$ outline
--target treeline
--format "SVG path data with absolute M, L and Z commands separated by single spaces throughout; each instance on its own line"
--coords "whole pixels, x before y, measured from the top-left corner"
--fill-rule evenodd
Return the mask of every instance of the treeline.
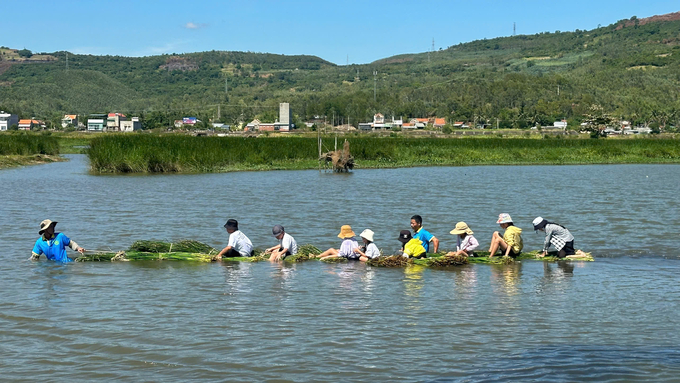
M 616 29 L 619 23 L 589 31 L 542 33 L 475 41 L 426 54 L 396 56 L 365 65 L 337 66 L 314 56 L 289 56 L 243 52 L 208 52 L 135 58 L 112 56 L 69 55 L 69 70 L 65 66 L 65 52 L 52 53 L 61 61 L 46 64 L 14 65 L 0 76 L 0 109 L 17 113 L 26 118 L 35 117 L 56 121 L 65 113 L 87 114 L 117 111 L 142 117 L 146 128 L 170 126 L 174 120 L 191 115 L 205 121 L 218 119 L 231 124 L 246 123 L 256 117 L 269 122 L 277 117 L 278 102 L 290 102 L 297 124 L 317 116 L 327 116 L 328 121 L 356 124 L 361 121 L 370 121 L 375 113 L 404 118 L 439 116 L 451 121 L 474 122 L 507 128 L 525 128 L 537 125 L 550 125 L 557 120 L 566 119 L 575 128 L 595 110 L 601 110 L 614 120 L 625 119 L 635 123 L 668 128 L 680 124 L 680 21 L 651 23 Z M 374 70 L 376 89 L 374 101 Z

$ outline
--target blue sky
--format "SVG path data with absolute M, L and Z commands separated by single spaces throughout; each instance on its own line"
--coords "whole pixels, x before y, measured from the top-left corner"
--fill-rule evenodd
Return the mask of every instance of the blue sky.
M 511 35 L 515 21 L 518 34 L 591 29 L 633 16 L 643 17 L 680 11 L 680 1 L 588 1 L 578 0 L 555 2 L 547 0 L 537 1 L 440 1 L 432 0 L 410 1 L 355 0 L 341 1 L 246 1 L 182 1 L 176 0 L 154 1 L 117 1 L 3 0 L 0 45 L 16 48 L 26 48 L 36 52 L 68 51 L 87 54 L 137 56 L 219 50 L 315 55 L 338 64 L 364 63 L 399 54 L 424 52 L 430 49 L 434 38 L 436 49 L 474 40 Z

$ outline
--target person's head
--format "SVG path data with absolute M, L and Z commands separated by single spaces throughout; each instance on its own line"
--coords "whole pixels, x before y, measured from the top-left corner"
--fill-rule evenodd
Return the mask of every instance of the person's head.
M 538 217 L 534 219 L 532 223 L 535 231 L 538 230 L 545 231 L 545 226 L 547 225 L 548 221 L 541 217 Z
M 344 239 L 351 238 L 355 236 L 355 234 L 352 229 L 350 225 L 343 225 L 339 234 L 338 235 L 339 238 Z
M 422 217 L 419 215 L 415 215 L 411 217 L 411 219 L 410 224 L 412 229 L 415 231 L 419 230 L 422 226 Z
M 54 222 L 48 219 L 44 220 L 40 223 L 40 229 L 39 233 L 40 235 L 44 235 L 47 237 L 51 237 L 54 233 L 57 222 L 55 220 Z
M 500 213 L 497 222 L 503 229 L 507 229 L 507 227 L 512 226 L 513 222 L 511 216 L 507 213 Z
M 231 234 L 232 233 L 238 230 L 238 224 L 237 220 L 233 219 L 229 219 L 225 224 L 224 227 L 226 228 L 227 232 Z
M 281 225 L 275 225 L 272 230 L 272 233 L 275 238 L 281 240 L 283 237 L 285 233 L 284 227 Z
M 374 242 L 374 233 L 373 231 L 369 229 L 365 229 L 360 235 L 360 236 L 365 244 L 368 244 Z
M 408 230 L 401 230 L 399 235 L 398 240 L 404 245 L 412 239 L 412 236 L 410 231 Z
M 461 238 L 465 238 L 467 235 L 471 235 L 474 233 L 473 232 L 468 226 L 465 222 L 458 222 L 453 230 L 450 231 L 450 234 L 457 235 Z

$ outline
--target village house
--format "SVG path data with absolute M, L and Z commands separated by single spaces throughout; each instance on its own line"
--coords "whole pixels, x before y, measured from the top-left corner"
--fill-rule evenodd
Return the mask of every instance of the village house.
M 106 125 L 106 121 L 102 118 L 89 118 L 87 121 L 87 130 L 90 131 L 104 131 L 104 129 Z
M 43 128 L 43 130 L 46 126 L 44 122 L 44 121 L 32 119 L 21 119 L 23 120 L 19 120 L 18 127 L 19 130 L 30 130 L 34 128 Z
M 442 128 L 446 125 L 446 119 L 444 118 L 434 118 L 433 125 L 433 127 L 441 129 Z
M 78 120 L 77 115 L 64 115 L 64 116 L 61 121 L 61 124 L 62 128 L 66 128 L 70 125 L 74 127 L 78 127 Z
M 119 113 L 109 113 L 107 117 L 106 128 L 107 131 L 121 131 L 121 122 L 123 121 L 127 121 L 127 117 L 123 114 Z
M 131 132 L 139 130 L 141 130 L 142 126 L 139 117 L 132 117 L 130 121 L 120 121 L 120 131 L 125 132 Z
M 417 129 L 424 129 L 427 125 L 429 120 L 426 118 L 413 118 L 410 120 L 410 124 L 411 124 Z
M 6 131 L 11 127 L 14 125 L 18 125 L 19 120 L 17 115 L 15 114 L 7 113 L 3 111 L 0 111 L 0 131 Z
M 261 123 L 258 119 L 255 119 L 246 125 L 245 130 L 246 131 L 256 131 L 258 130 Z

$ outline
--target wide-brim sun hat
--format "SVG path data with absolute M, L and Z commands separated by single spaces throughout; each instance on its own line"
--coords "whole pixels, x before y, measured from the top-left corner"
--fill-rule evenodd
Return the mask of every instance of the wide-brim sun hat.
M 365 229 L 360 235 L 360 237 L 364 238 L 369 241 L 372 242 L 374 242 L 374 233 L 373 231 L 369 229 Z
M 509 223 L 513 223 L 513 221 L 511 217 L 508 213 L 503 213 L 499 214 L 499 217 L 497 221 L 498 224 Z
M 412 239 L 412 236 L 410 231 L 408 230 L 402 230 L 400 233 L 398 240 L 404 244 L 405 244 Z
M 453 230 L 450 231 L 450 234 L 457 235 L 465 233 L 466 234 L 471 235 L 474 233 L 473 232 L 468 226 L 465 222 L 458 222 Z
M 354 237 L 356 235 L 355 234 L 350 225 L 343 225 L 339 234 L 338 233 L 338 237 L 342 239 Z
M 39 235 L 42 235 L 46 229 L 47 230 L 51 225 L 55 225 L 59 222 L 48 220 L 50 219 L 45 219 L 47 220 L 43 220 L 40 224 L 40 228 Z
M 534 219 L 532 223 L 534 227 L 534 230 L 539 230 L 544 228 L 547 224 L 547 220 L 541 217 L 538 217 Z

